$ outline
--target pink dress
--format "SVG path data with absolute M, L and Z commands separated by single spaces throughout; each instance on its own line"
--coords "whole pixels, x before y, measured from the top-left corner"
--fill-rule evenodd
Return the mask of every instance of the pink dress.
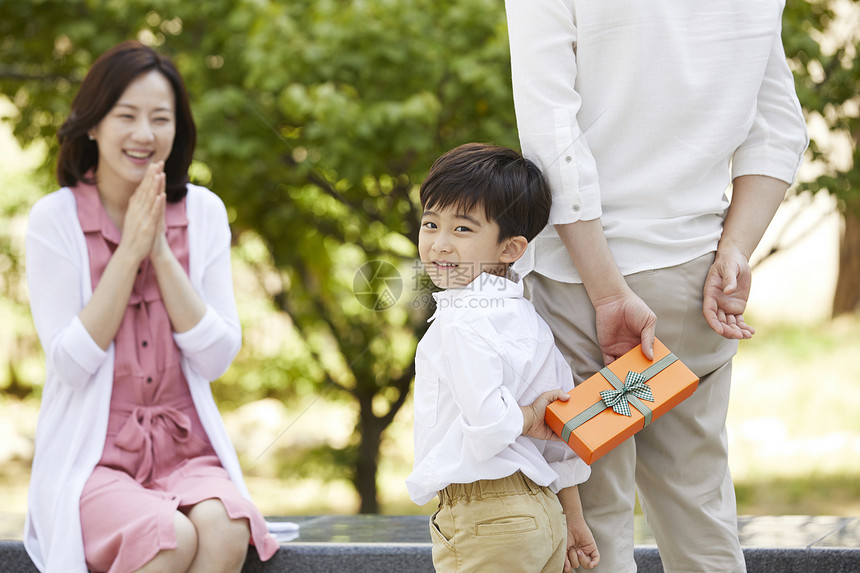
M 207 499 L 219 498 L 232 519 L 245 518 L 250 522 L 251 541 L 264 561 L 276 552 L 278 544 L 267 532 L 265 521 L 252 502 L 241 495 L 221 465 L 200 422 L 187 383 L 180 366 L 181 352 L 175 344 L 169 318 L 162 300 L 154 270 L 146 258 L 139 269 L 130 299 L 115 339 L 115 366 L 107 433 L 102 457 L 86 484 L 79 501 L 87 566 L 93 571 L 125 572 L 141 568 L 161 550 L 175 548 L 174 514 Z M 121 237 L 102 206 L 96 187 L 80 183 L 74 190 L 79 218 L 88 246 L 92 284 L 94 290 Z M 166 206 L 166 231 L 168 243 L 187 274 L 188 270 L 187 218 L 184 200 Z

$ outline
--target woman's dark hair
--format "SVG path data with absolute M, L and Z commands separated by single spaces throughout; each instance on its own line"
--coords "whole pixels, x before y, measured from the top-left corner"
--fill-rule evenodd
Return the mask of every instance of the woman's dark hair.
M 476 143 L 468 143 L 450 150 L 435 161 L 420 189 L 420 201 L 423 209 L 455 208 L 458 212 L 463 213 L 482 207 L 488 220 L 496 222 L 500 228 L 498 242 L 513 236 L 523 236 L 529 242 L 547 225 L 551 204 L 551 191 L 539 168 L 514 150 L 505 147 Z
M 126 41 L 104 52 L 93 64 L 83 81 L 72 103 L 70 115 L 57 132 L 60 145 L 57 170 L 58 181 L 61 186 L 75 186 L 79 181 L 95 184 L 86 178 L 87 171 L 98 166 L 98 144 L 88 138 L 88 132 L 101 121 L 114 106 L 128 86 L 141 75 L 154 70 L 166 78 L 173 90 L 175 101 L 176 131 L 172 149 L 165 163 L 167 201 L 177 202 L 185 196 L 189 169 L 196 143 L 196 130 L 184 81 L 172 61 L 154 50 L 136 41 Z

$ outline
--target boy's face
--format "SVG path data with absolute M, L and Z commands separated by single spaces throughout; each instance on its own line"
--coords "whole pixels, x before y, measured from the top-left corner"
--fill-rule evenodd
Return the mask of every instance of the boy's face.
M 444 289 L 466 286 L 482 272 L 488 272 L 499 275 L 504 274 L 506 263 L 501 260 L 506 247 L 505 242 L 499 243 L 499 228 L 496 222 L 487 220 L 482 208 L 477 208 L 465 213 L 455 211 L 453 207 L 439 208 L 428 206 L 423 213 L 419 235 L 419 255 L 426 271 L 435 285 Z

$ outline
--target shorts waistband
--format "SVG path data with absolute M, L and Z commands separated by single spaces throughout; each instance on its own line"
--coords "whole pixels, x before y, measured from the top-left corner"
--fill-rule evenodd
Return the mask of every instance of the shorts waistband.
M 446 504 L 451 505 L 463 501 L 477 500 L 488 497 L 497 497 L 514 494 L 535 493 L 546 491 L 546 487 L 538 485 L 519 470 L 513 474 L 504 478 L 479 480 L 471 483 L 461 484 L 455 483 L 447 486 L 439 492 L 440 504 Z

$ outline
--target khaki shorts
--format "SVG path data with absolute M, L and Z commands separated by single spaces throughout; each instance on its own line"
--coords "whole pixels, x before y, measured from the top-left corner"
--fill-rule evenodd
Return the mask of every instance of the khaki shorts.
M 469 484 L 452 484 L 440 492 L 439 508 L 430 520 L 433 562 L 438 573 L 486 572 L 499 571 L 560 573 L 563 569 L 567 539 L 566 521 L 558 498 L 550 489 L 537 485 L 520 472 L 507 477 L 493 480 L 482 480 Z

